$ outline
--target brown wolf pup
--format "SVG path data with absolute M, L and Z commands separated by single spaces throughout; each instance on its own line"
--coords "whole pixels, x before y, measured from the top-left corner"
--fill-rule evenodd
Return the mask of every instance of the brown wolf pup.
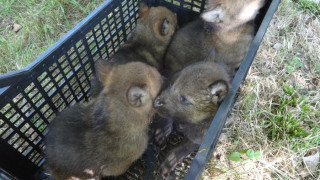
M 159 115 L 168 119 L 173 119 L 176 130 L 184 134 L 185 136 L 184 142 L 169 153 L 161 164 L 159 170 L 160 176 L 165 179 L 170 179 L 174 177 L 173 171 L 179 161 L 183 160 L 187 155 L 199 148 L 202 140 L 220 104 L 230 88 L 230 78 L 226 66 L 215 62 L 208 61 L 194 64 L 188 66 L 179 72 L 171 87 L 170 87 L 163 91 L 161 93 L 155 100 L 154 105 Z
M 157 7 L 149 7 L 142 3 L 140 5 L 139 14 L 140 18 L 137 20 L 137 24 L 134 30 L 130 34 L 128 40 L 120 48 L 111 58 L 107 60 L 109 63 L 116 64 L 122 64 L 133 61 L 138 61 L 146 63 L 156 68 L 161 71 L 163 67 L 163 61 L 165 52 L 174 33 L 177 28 L 177 17 L 173 12 L 166 8 L 161 6 Z M 91 87 L 90 94 L 94 97 L 99 94 L 102 88 L 101 82 L 94 77 L 91 81 Z
M 206 57 L 210 49 L 215 48 L 215 61 L 222 62 L 229 66 L 231 71 L 233 71 L 238 68 L 242 60 L 247 52 L 254 35 L 254 26 L 252 20 L 255 18 L 258 11 L 264 4 L 264 0 L 207 0 L 207 10 L 201 14 L 201 18 L 188 24 L 176 32 L 165 56 L 165 75 L 169 77 L 191 63 L 202 60 Z
M 163 66 L 163 58 L 168 45 L 177 27 L 177 20 L 176 16 L 173 12 L 166 8 L 161 6 L 155 7 L 148 7 L 143 3 L 140 4 L 139 14 L 140 18 L 138 19 L 137 24 L 134 30 L 130 34 L 128 39 L 125 43 L 114 56 L 112 56 L 109 62 L 119 64 L 125 63 L 131 61 L 140 61 L 148 64 L 161 70 Z
M 152 118 L 154 111 L 152 107 L 153 101 L 161 89 L 162 83 L 161 75 L 155 68 L 140 62 L 132 62 L 122 65 L 114 66 L 109 64 L 102 60 L 97 66 L 97 71 L 103 85 L 103 89 L 96 98 L 87 103 L 80 103 L 66 109 L 55 118 L 50 125 L 50 128 L 45 138 L 47 167 L 54 179 L 98 179 L 103 176 L 117 176 L 125 172 L 133 162 L 139 158 L 146 149 L 148 142 L 148 126 Z

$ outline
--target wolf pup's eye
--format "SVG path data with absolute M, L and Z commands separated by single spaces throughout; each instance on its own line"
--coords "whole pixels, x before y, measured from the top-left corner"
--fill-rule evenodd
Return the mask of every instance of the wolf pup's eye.
M 180 96 L 180 102 L 185 105 L 187 105 L 191 104 L 191 102 L 187 100 L 184 96 Z

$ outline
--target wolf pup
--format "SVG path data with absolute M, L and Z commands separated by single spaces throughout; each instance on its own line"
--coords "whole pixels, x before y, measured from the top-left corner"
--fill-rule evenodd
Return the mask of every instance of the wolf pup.
M 156 68 L 160 71 L 163 69 L 163 61 L 165 52 L 168 46 L 171 39 L 177 28 L 177 17 L 173 12 L 166 8 L 161 6 L 155 7 L 149 7 L 142 3 L 141 2 L 139 10 L 139 14 L 140 18 L 137 20 L 137 24 L 135 28 L 130 34 L 127 41 L 123 44 L 120 48 L 107 62 L 117 65 L 118 64 L 122 64 L 133 61 L 138 61 L 146 63 Z M 90 82 L 91 82 L 91 87 L 90 94 L 94 97 L 98 95 L 102 88 L 102 85 L 97 78 L 92 78 Z
M 98 179 L 103 176 L 117 176 L 124 173 L 128 169 L 130 165 L 142 155 L 146 148 L 148 143 L 148 126 L 154 113 L 152 105 L 154 100 L 159 92 L 162 85 L 162 79 L 160 74 L 155 68 L 140 62 L 130 62 L 123 65 L 113 66 L 102 60 L 97 65 L 97 71 L 103 85 L 103 89 L 98 96 L 87 103 L 80 103 L 66 109 L 57 116 L 52 122 L 45 139 L 46 150 L 45 151 L 48 169 L 54 179 Z
M 215 48 L 215 55 L 214 60 L 216 61 L 225 63 L 233 73 L 236 68 L 238 68 L 248 50 L 250 44 L 253 38 L 254 32 L 254 25 L 252 21 L 256 16 L 259 10 L 264 4 L 264 0 L 207 0 L 207 10 L 201 14 L 201 18 L 188 24 L 182 28 L 178 30 L 174 36 L 165 56 L 164 64 L 166 69 L 164 74 L 168 77 L 170 77 L 176 72 L 187 66 L 187 65 L 205 58 L 210 49 Z
M 125 43 L 114 56 L 112 56 L 109 62 L 119 64 L 125 63 L 131 61 L 140 61 L 148 64 L 158 69 L 158 70 L 162 70 L 163 64 L 163 60 L 165 52 L 174 33 L 177 28 L 177 17 L 173 12 L 166 8 L 161 6 L 155 7 L 150 7 L 150 8 L 143 3 L 140 4 L 139 14 L 140 18 L 137 20 L 137 24 L 134 30 L 130 34 L 128 39 Z
M 189 65 L 180 72 L 179 72 L 171 87 L 170 87 L 163 91 L 161 93 L 155 100 L 154 105 L 159 115 L 165 118 L 174 120 L 174 125 L 177 131 L 184 134 L 185 138 L 181 145 L 169 152 L 165 159 L 161 164 L 159 170 L 160 176 L 165 179 L 171 179 L 174 174 L 174 170 L 178 162 L 184 159 L 189 154 L 199 148 L 202 140 L 220 104 L 226 95 L 230 88 L 230 77 L 225 65 L 214 62 L 207 61 Z

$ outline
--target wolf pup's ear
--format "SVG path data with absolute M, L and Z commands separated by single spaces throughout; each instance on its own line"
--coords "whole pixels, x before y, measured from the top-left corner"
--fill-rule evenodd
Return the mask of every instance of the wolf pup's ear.
M 99 59 L 96 61 L 96 67 L 95 67 L 98 80 L 99 81 L 104 85 L 104 86 L 108 84 L 108 82 L 112 73 L 113 65 L 112 65 L 105 61 L 107 60 Z
M 218 23 L 222 21 L 223 21 L 225 13 L 225 12 L 222 7 L 218 7 L 212 10 L 207 11 L 203 13 L 202 14 L 201 16 L 204 21 L 214 23 Z
M 210 95 L 211 93 L 211 99 L 212 103 L 216 104 L 217 105 L 222 102 L 225 97 L 227 94 L 229 89 L 227 84 L 224 80 L 220 80 L 213 83 L 214 84 L 209 85 Z
M 142 85 L 144 86 L 134 86 L 130 87 L 130 88 L 127 93 L 127 99 L 130 105 L 134 106 L 135 107 L 139 107 L 143 106 L 150 100 L 150 96 L 148 92 L 147 93 L 146 85 Z
M 169 29 L 170 23 L 166 18 L 165 18 L 162 23 L 161 26 L 160 31 L 161 35 L 165 36 L 166 35 L 167 35 L 169 31 L 168 27 Z
M 140 18 L 144 18 L 149 12 L 149 8 L 145 3 L 141 2 L 140 4 L 139 11 L 139 16 Z

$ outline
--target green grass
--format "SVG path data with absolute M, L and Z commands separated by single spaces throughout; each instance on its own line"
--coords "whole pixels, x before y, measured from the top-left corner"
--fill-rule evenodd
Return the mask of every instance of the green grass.
M 317 131 L 317 125 L 320 125 L 315 121 L 313 121 L 313 118 L 317 118 L 316 114 L 319 114 L 319 111 L 310 109 L 312 102 L 308 98 L 298 93 L 299 88 L 293 88 L 292 86 L 284 85 L 283 90 L 283 96 L 274 96 L 273 104 L 269 110 L 269 112 L 265 118 L 265 132 L 269 139 L 273 141 L 287 138 L 290 139 L 295 139 L 304 138 L 308 136 L 314 132 L 312 131 Z
M 59 39 L 93 10 L 97 8 L 104 0 L 96 0 L 92 1 L 86 0 L 81 1 L 71 0 L 59 0 L 39 1 L 33 0 L 29 1 L 7 0 L 1 0 L 0 3 L 0 74 L 20 69 L 20 68 L 24 67 L 34 60 Z M 22 25 L 22 29 L 17 33 L 12 30 L 13 24 L 18 24 Z
M 320 3 L 318 3 L 308 0 L 294 0 L 295 3 L 296 1 L 296 7 L 297 7 L 303 11 L 305 11 L 312 14 L 316 16 L 319 16 L 320 14 Z

